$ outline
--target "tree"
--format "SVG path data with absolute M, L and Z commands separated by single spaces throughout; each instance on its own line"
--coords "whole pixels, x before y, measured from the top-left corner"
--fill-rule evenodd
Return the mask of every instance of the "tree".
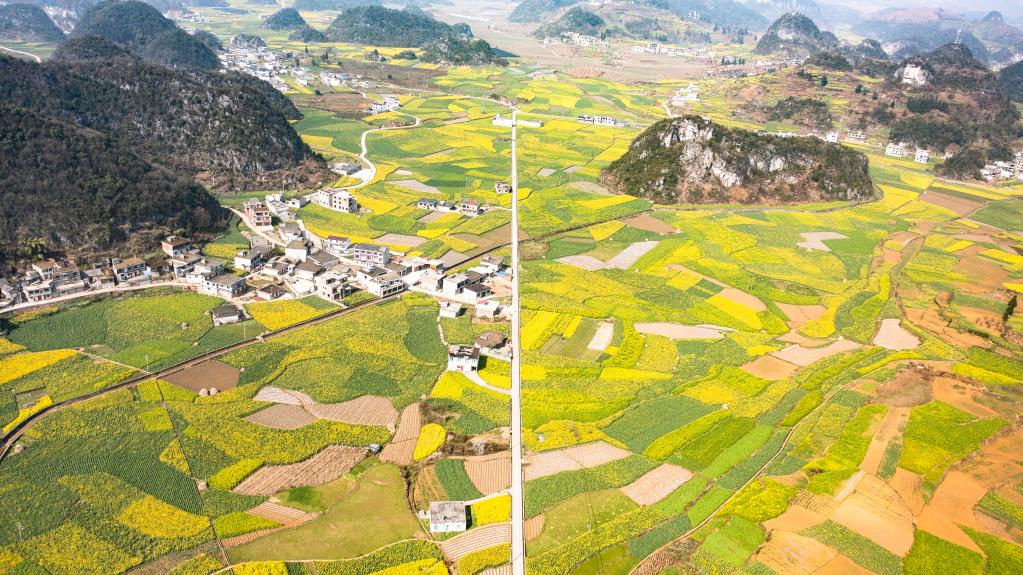
M 822 74 L 822 75 L 820 79 L 820 83 L 821 87 L 826 87 L 828 84 L 828 77 L 826 74 Z

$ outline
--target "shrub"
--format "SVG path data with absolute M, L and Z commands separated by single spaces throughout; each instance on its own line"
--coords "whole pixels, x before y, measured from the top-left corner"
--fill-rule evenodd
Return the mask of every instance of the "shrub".
M 434 423 L 430 423 L 423 426 L 418 437 L 413 456 L 414 460 L 418 461 L 424 459 L 432 454 L 444 444 L 447 434 L 446 430 L 440 425 Z

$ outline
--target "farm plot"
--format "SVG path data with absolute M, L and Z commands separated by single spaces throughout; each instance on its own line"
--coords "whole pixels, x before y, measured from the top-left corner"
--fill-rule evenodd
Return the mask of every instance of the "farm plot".
M 532 455 L 526 459 L 524 475 L 526 481 L 556 474 L 562 472 L 594 467 L 625 458 L 632 454 L 628 451 L 602 441 L 598 441 L 555 451 L 550 451 Z
M 398 465 L 408 465 L 412 463 L 416 444 L 422 422 L 421 406 L 417 403 L 406 406 L 402 411 L 397 431 L 394 436 L 381 452 L 380 460 Z
M 366 456 L 366 449 L 343 446 L 328 446 L 307 460 L 294 464 L 275 466 L 264 466 L 246 478 L 234 488 L 233 492 L 245 495 L 271 495 L 290 488 L 320 485 L 341 477 Z
M 173 373 L 164 377 L 164 380 L 192 392 L 197 393 L 202 389 L 208 389 L 215 388 L 220 391 L 224 391 L 235 388 L 238 384 L 240 373 L 238 369 L 234 367 L 215 360 L 209 360 Z
M 509 452 L 500 452 L 490 455 L 469 457 L 465 458 L 465 470 L 472 484 L 484 495 L 488 495 L 508 489 L 511 484 L 511 457 Z
M 820 347 L 807 347 L 801 344 L 794 345 L 771 353 L 775 357 L 801 367 L 810 365 L 835 355 L 861 348 L 860 344 L 850 340 L 841 339 Z
M 280 403 L 266 408 L 245 418 L 245 420 L 255 424 L 282 430 L 291 430 L 300 428 L 315 422 L 317 418 L 300 406 Z
M 511 541 L 511 525 L 507 523 L 487 525 L 473 529 L 441 543 L 441 551 L 449 561 L 455 562 L 469 554 L 503 544 L 510 545 Z
M 662 465 L 645 474 L 629 485 L 621 489 L 623 493 L 639 505 L 645 506 L 657 503 L 665 498 L 692 478 L 694 473 L 684 468 L 670 464 L 662 464 Z
M 374 425 L 392 428 L 399 415 L 389 399 L 377 396 L 366 395 L 349 401 L 337 404 L 325 404 L 315 403 L 305 406 L 308 411 L 317 418 L 359 425 Z

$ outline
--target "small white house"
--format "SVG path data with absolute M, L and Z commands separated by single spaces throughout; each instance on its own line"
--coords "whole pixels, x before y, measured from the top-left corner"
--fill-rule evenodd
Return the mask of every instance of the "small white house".
M 430 531 L 434 533 L 441 533 L 464 532 L 467 528 L 467 505 L 463 502 L 441 501 L 439 502 L 430 502 L 429 515 Z
M 448 351 L 448 370 L 463 373 L 473 373 L 478 370 L 480 353 L 478 348 L 473 346 L 451 345 Z
M 914 160 L 917 163 L 925 164 L 929 163 L 930 159 L 930 154 L 929 150 L 923 149 L 918 148 L 915 153 Z
M 898 157 L 904 157 L 906 153 L 905 148 L 902 144 L 892 142 L 887 145 L 885 152 L 886 156 Z

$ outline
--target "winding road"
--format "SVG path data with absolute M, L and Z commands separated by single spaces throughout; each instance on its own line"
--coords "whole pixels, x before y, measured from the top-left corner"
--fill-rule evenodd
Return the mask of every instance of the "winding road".
M 8 52 L 17 55 L 21 56 L 25 56 L 32 59 L 37 63 L 41 63 L 42 61 L 40 57 L 34 54 L 0 45 L 0 50 Z

